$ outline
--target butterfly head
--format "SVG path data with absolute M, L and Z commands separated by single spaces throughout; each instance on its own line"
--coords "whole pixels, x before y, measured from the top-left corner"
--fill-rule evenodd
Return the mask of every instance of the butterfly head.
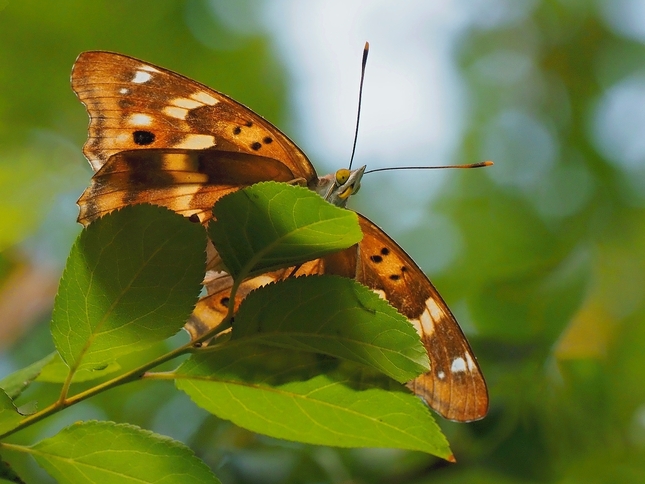
M 320 178 L 316 187 L 314 187 L 315 191 L 328 201 L 333 204 L 340 207 L 345 207 L 350 196 L 358 192 L 360 188 L 360 182 L 365 170 L 366 166 L 363 166 L 355 170 L 345 169 L 347 168 L 339 169 L 336 173 L 327 175 Z

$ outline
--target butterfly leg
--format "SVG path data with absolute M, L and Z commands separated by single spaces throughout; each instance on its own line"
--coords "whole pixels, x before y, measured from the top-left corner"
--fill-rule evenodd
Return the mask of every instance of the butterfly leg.
M 297 186 L 308 187 L 307 180 L 301 177 L 297 178 L 296 178 L 288 182 L 287 183 L 291 185 L 299 185 Z

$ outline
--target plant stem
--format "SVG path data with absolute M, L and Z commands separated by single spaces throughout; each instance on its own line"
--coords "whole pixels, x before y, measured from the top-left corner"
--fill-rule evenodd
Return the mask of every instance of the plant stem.
M 199 351 L 194 345 L 212 337 L 221 331 L 223 327 L 230 326 L 230 317 L 227 317 L 217 326 L 194 341 L 189 342 L 145 364 L 87 390 L 79 393 L 70 397 L 61 398 L 52 404 L 42 410 L 24 418 L 18 426 L 0 435 L 0 440 L 13 434 L 26 427 L 40 421 L 49 416 L 59 411 L 119 385 L 134 381 L 142 377 L 146 371 L 182 355 Z

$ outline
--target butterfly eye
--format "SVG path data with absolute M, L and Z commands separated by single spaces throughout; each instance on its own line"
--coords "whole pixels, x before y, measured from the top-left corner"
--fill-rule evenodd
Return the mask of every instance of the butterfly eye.
M 351 173 L 350 170 L 346 169 L 340 169 L 336 172 L 335 176 L 337 185 L 341 185 L 345 183 L 349 178 Z

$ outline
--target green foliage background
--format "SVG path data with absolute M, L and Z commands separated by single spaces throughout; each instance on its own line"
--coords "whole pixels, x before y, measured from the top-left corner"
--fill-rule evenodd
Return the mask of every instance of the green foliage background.
M 614 154 L 600 149 L 593 122 L 597 106 L 616 84 L 642 75 L 645 47 L 640 43 L 620 36 L 601 20 L 600 9 L 609 2 L 545 1 L 509 3 L 507 8 L 526 12 L 492 27 L 473 27 L 462 36 L 455 57 L 469 89 L 469 115 L 460 160 L 494 159 L 496 166 L 483 174 L 454 173 L 428 212 L 440 212 L 460 229 L 461 249 L 450 267 L 432 278 L 465 327 L 491 388 L 491 412 L 484 421 L 467 425 L 441 422 L 459 463 L 453 466 L 423 454 L 386 450 L 325 448 L 287 443 L 255 435 L 208 415 L 164 382 L 118 388 L 15 437 L 19 442 L 33 442 L 78 419 L 103 418 L 132 423 L 184 441 L 204 459 L 225 483 L 323 482 L 406 483 L 645 482 L 645 334 L 643 294 L 645 255 L 643 159 L 627 166 L 615 163 Z M 11 1 L 0 3 L 0 331 L 2 376 L 51 352 L 47 323 L 60 268 L 77 232 L 75 200 L 92 175 L 80 151 L 86 135 L 87 116 L 69 87 L 69 72 L 77 54 L 88 49 L 116 50 L 171 68 L 235 97 L 281 126 L 287 126 L 286 77 L 267 36 L 233 33 L 199 1 L 146 0 L 135 2 L 65 2 Z M 397 238 L 408 251 L 420 253 L 436 228 L 429 223 Z M 34 482 L 48 482 L 27 460 L 20 471 Z M 208 48 L 194 36 L 196 24 L 208 37 Z

